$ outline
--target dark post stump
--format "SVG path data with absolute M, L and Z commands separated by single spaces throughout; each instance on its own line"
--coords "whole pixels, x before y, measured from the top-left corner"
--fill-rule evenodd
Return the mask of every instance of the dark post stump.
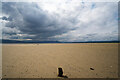
M 59 77 L 63 77 L 63 72 L 62 68 L 58 68 L 58 75 Z

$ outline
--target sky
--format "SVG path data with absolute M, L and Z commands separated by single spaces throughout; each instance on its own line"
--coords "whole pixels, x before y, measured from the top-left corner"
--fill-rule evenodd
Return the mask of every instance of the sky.
M 69 0 L 65 2 L 59 2 L 55 3 L 51 2 L 2 2 L 2 16 L 0 16 L 0 21 L 2 21 L 2 37 L 3 39 L 22 40 L 26 40 L 49 41 L 61 41 L 66 42 L 73 41 L 71 42 L 90 41 L 107 41 L 118 40 L 118 3 L 116 2 L 73 2 L 73 0 Z

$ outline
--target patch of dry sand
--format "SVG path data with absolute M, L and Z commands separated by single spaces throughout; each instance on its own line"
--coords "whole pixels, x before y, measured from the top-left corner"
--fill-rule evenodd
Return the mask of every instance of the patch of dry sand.
M 0 80 L 2 77 L 2 44 L 0 44 Z
M 57 78 L 57 69 L 58 67 L 62 67 L 64 71 L 64 75 L 67 75 L 69 79 L 70 78 L 114 78 L 118 77 L 118 44 L 116 43 L 78 43 L 76 44 L 4 44 L 2 50 L 2 55 L 3 65 L 2 63 L 3 71 L 3 78 Z M 94 68 L 94 70 L 90 70 L 90 68 Z

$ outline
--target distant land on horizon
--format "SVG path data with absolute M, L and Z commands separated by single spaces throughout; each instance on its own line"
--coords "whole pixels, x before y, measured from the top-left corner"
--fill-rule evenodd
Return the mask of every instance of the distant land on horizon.
M 68 42 L 54 41 L 40 41 L 26 40 L 12 40 L 2 39 L 2 43 L 119 43 L 119 41 L 87 41 L 73 42 Z M 1 40 L 0 42 L 1 44 Z

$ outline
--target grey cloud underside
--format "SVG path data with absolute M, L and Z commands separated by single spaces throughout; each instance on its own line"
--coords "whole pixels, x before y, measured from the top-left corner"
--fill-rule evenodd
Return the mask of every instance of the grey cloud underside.
M 39 7 L 35 4 L 33 3 L 3 3 L 3 13 L 7 14 L 8 15 L 10 16 L 8 18 L 4 17 L 1 19 L 6 20 L 10 19 L 8 23 L 7 22 L 6 27 L 16 28 L 20 30 L 22 35 L 23 34 L 25 34 L 23 33 L 30 35 L 35 35 L 34 37 L 30 37 L 33 39 L 46 38 L 59 34 L 61 34 L 65 33 L 70 30 L 70 28 L 66 26 L 70 26 L 62 23 L 65 23 L 61 20 L 60 19 L 58 23 L 59 16 L 57 19 L 56 17 L 58 16 L 48 14 L 48 12 L 46 11 L 44 11 Z
M 68 12 L 66 18 L 60 16 L 65 15 L 65 13 L 63 9 L 63 14 L 59 15 L 60 14 L 54 13 L 50 14 L 49 12 L 43 9 L 35 3 L 21 3 L 9 2 L 5 2 L 3 3 L 2 4 L 2 8 L 3 14 L 5 14 L 6 15 L 2 17 L 2 20 L 7 21 L 6 25 L 5 23 L 5 28 L 3 28 L 3 35 L 7 37 L 7 36 L 11 39 L 17 39 L 19 35 L 17 34 L 21 34 L 24 39 L 42 40 L 53 40 L 72 41 L 73 38 L 73 41 L 79 41 L 84 40 L 82 41 L 89 40 L 100 40 L 98 39 L 105 40 L 112 40 L 117 39 L 116 36 L 117 35 L 108 36 L 111 35 L 113 33 L 115 33 L 116 35 L 115 29 L 118 29 L 116 28 L 112 29 L 112 27 L 109 27 L 108 23 L 107 22 L 103 24 L 103 22 L 99 21 L 100 20 L 96 21 L 98 19 L 94 18 L 89 21 L 90 22 L 85 22 L 81 20 L 78 19 L 78 17 L 82 17 L 78 14 L 82 14 L 80 13 L 85 11 L 81 9 L 79 9 L 79 5 L 76 9 L 77 11 L 70 14 Z M 104 33 L 107 30 L 107 28 L 112 31 L 107 32 L 111 34 L 105 36 L 106 33 L 102 35 L 100 35 L 102 28 Z M 102 17 L 99 19 L 106 21 L 108 20 L 103 17 Z M 117 25 L 113 23 L 109 23 L 113 25 L 113 27 Z M 94 25 L 97 28 L 95 32 L 94 31 Z M 92 8 L 96 7 L 94 3 L 94 7 L 92 4 Z M 75 33 L 71 33 L 71 31 L 75 31 Z M 88 32 L 90 29 L 91 31 L 92 32 Z M 110 18 L 113 19 L 113 18 L 114 17 Z M 107 21 L 110 22 L 112 21 Z M 63 35 L 65 34 L 66 36 Z M 85 32 L 86 30 L 86 34 Z M 91 26 L 91 29 L 90 28 Z M 104 30 L 105 28 L 105 31 Z M 58 37 L 59 36 L 61 37 Z

